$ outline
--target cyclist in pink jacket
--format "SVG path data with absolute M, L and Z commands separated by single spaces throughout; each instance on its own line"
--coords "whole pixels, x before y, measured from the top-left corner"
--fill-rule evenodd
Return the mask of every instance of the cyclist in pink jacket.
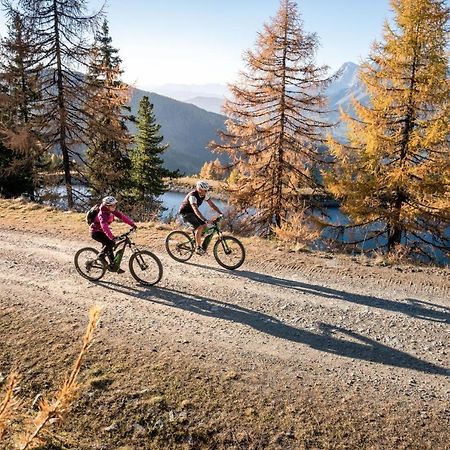
M 112 233 L 109 225 L 113 222 L 115 217 L 134 228 L 136 228 L 136 224 L 127 216 L 118 210 L 117 209 L 117 201 L 115 197 L 111 196 L 108 196 L 103 199 L 99 209 L 99 212 L 92 223 L 89 228 L 92 239 L 93 239 L 99 242 L 103 245 L 98 257 L 106 261 L 106 256 L 109 261 L 109 267 L 112 267 L 114 263 L 114 256 L 113 251 L 115 242 L 114 241 L 114 236 Z

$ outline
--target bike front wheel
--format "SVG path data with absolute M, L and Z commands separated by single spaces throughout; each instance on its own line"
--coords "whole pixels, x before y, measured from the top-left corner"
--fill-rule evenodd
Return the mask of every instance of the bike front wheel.
M 229 270 L 233 270 L 239 267 L 244 263 L 245 257 L 245 250 L 243 244 L 236 238 L 232 236 L 228 236 L 224 235 L 217 239 L 213 248 L 213 253 L 216 260 L 221 266 Z
M 96 281 L 102 278 L 107 270 L 105 262 L 98 258 L 98 251 L 93 248 L 83 248 L 78 250 L 74 258 L 74 262 L 77 272 L 83 277 L 91 281 Z
M 158 257 L 149 251 L 145 250 L 139 250 L 130 257 L 129 264 L 129 270 L 132 275 L 139 283 L 150 286 L 156 284 L 161 280 L 163 273 L 163 267 Z
M 175 260 L 179 262 L 185 262 L 189 260 L 192 256 L 194 252 L 194 246 L 193 241 L 189 235 L 183 231 L 172 231 L 166 238 L 165 242 L 165 246 L 166 250 L 170 256 Z

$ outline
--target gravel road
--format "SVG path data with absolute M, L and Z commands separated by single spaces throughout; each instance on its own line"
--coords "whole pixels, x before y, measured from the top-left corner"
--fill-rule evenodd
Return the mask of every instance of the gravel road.
M 193 257 L 188 264 L 176 263 L 164 252 L 162 239 L 151 249 L 161 258 L 164 268 L 163 278 L 157 286 L 148 288 L 138 285 L 127 271 L 123 274 L 108 274 L 100 283 L 92 283 L 80 277 L 73 266 L 73 257 L 76 250 L 90 243 L 88 239 L 69 240 L 59 237 L 0 227 L 0 250 L 1 315 L 14 308 L 21 310 L 24 319 L 32 322 L 35 315 L 56 325 L 61 317 L 68 319 L 83 316 L 92 303 L 103 305 L 102 328 L 110 339 L 137 348 L 171 349 L 212 365 L 265 374 L 266 383 L 287 388 L 296 383 L 311 386 L 321 383 L 339 386 L 359 392 L 374 391 L 387 398 L 402 395 L 414 396 L 426 406 L 429 401 L 447 402 L 450 397 L 450 269 L 401 267 L 380 267 L 362 264 L 344 257 L 303 255 L 250 253 L 241 269 L 230 272 L 219 267 L 211 255 Z

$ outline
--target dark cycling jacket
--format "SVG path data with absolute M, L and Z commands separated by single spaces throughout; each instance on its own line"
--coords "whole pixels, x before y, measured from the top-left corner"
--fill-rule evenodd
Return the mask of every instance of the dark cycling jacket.
M 197 190 L 191 190 L 185 197 L 180 206 L 179 211 L 180 214 L 186 214 L 191 213 L 195 214 L 195 213 L 189 201 L 189 197 L 193 196 L 196 198 L 197 202 L 197 206 L 200 207 L 204 200 L 208 199 L 208 197 L 207 196 L 203 197 L 200 196 Z
M 107 207 L 102 205 L 99 212 L 97 216 L 93 222 L 90 226 L 90 233 L 99 231 L 104 233 L 109 237 L 107 238 L 113 239 L 114 237 L 109 227 L 109 225 L 113 222 L 115 217 L 116 217 L 123 222 L 133 227 L 136 225 L 129 217 L 117 210 L 111 212 Z

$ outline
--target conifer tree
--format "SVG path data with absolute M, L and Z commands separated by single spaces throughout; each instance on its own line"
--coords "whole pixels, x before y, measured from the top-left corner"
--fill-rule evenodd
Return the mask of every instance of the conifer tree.
M 136 142 L 131 154 L 132 168 L 132 178 L 135 201 L 141 211 L 141 217 L 148 216 L 148 212 L 158 207 L 157 197 L 163 193 L 165 189 L 163 178 L 170 176 L 176 176 L 177 174 L 168 170 L 163 167 L 163 161 L 160 156 L 169 146 L 166 144 L 162 144 L 163 136 L 159 134 L 161 126 L 156 123 L 156 119 L 153 110 L 153 105 L 145 95 L 140 101 L 137 119 L 137 129 Z
M 343 202 L 343 209 L 350 215 L 354 225 L 376 223 L 379 230 L 371 234 L 368 238 L 384 237 L 389 251 L 402 242 L 410 244 L 421 242 L 423 250 L 429 244 L 449 249 L 449 236 L 445 237 L 445 228 L 449 226 L 450 218 L 449 90 L 448 61 L 446 52 L 449 11 L 442 0 L 390 0 L 395 16 L 395 28 L 386 23 L 384 30 L 384 43 L 375 43 L 370 60 L 362 67 L 361 78 L 369 91 L 371 102 L 368 107 L 353 101 L 358 118 L 344 117 L 348 125 L 348 143 L 344 145 L 331 140 L 331 149 L 336 159 L 334 176 L 327 176 L 327 188 Z
M 126 124 L 129 119 L 129 107 L 125 106 L 129 98 L 129 87 L 120 80 L 122 72 L 121 67 L 121 60 L 116 49 L 111 45 L 112 41 L 106 19 L 96 36 L 92 51 L 87 80 L 90 91 L 88 105 L 89 124 L 88 129 L 89 146 L 87 152 L 87 166 L 86 177 L 94 200 L 107 194 L 112 194 L 123 200 L 126 193 L 129 188 L 130 172 L 129 146 L 132 140 Z
M 35 43 L 31 26 L 25 23 L 19 12 L 14 9 L 9 2 L 2 3 L 8 15 L 8 35 L 1 40 L 0 47 L 0 153 L 0 193 L 5 196 L 16 196 L 24 193 L 33 199 L 38 182 L 38 167 L 45 149 L 40 130 L 42 126 L 42 120 L 36 105 L 38 97 L 40 77 L 40 69 L 35 58 Z
M 81 156 L 79 150 L 81 144 L 86 144 L 86 133 L 87 119 L 85 114 L 86 90 L 85 80 L 80 71 L 86 67 L 90 47 L 86 42 L 90 31 L 96 27 L 101 14 L 87 15 L 86 0 L 67 0 L 63 1 L 47 0 L 18 0 L 19 8 L 27 21 L 33 22 L 36 42 L 36 56 L 42 66 L 42 71 L 44 79 L 40 93 L 40 101 L 45 114 L 47 126 L 46 131 L 49 138 L 49 145 L 61 152 L 63 159 L 64 178 L 67 194 L 68 207 L 72 208 L 74 204 L 74 196 L 77 193 L 73 191 L 74 161 Z
M 208 161 L 206 161 L 201 168 L 199 172 L 199 178 L 204 179 L 211 179 L 213 178 L 212 173 L 212 162 Z
M 327 67 L 317 67 L 314 63 L 318 40 L 315 34 L 306 33 L 293 0 L 281 0 L 277 14 L 258 36 L 256 48 L 246 54 L 247 71 L 241 73 L 240 82 L 229 86 L 233 99 L 225 101 L 224 110 L 229 118 L 226 123 L 227 131 L 220 134 L 222 143 L 210 143 L 214 150 L 228 153 L 240 174 L 235 187 L 231 192 L 231 202 L 242 208 L 255 207 L 258 212 L 252 218 L 253 222 L 269 232 L 271 225 L 280 225 L 283 220 L 287 220 L 290 214 L 298 208 L 300 189 L 307 187 L 317 188 L 317 182 L 311 177 L 310 168 L 314 161 L 321 160 L 317 149 L 322 140 L 322 132 L 329 125 L 319 118 L 325 103 L 323 91 L 329 81 L 326 77 Z

